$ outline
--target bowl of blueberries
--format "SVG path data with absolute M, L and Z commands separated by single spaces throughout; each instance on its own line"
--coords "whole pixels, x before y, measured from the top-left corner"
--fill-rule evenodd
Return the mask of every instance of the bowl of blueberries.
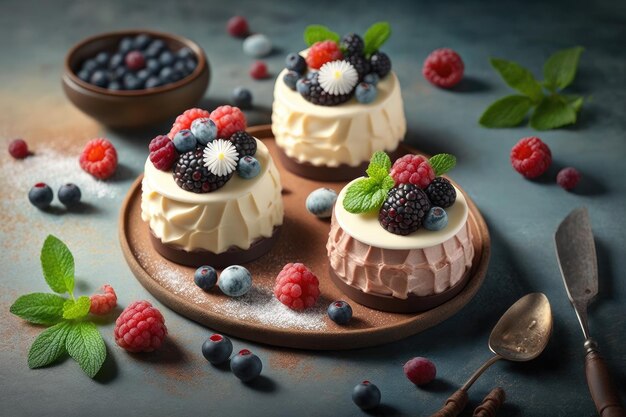
M 82 111 L 105 125 L 116 128 L 135 128 L 164 121 L 197 104 L 204 95 L 210 79 L 209 63 L 202 49 L 194 41 L 171 34 L 145 30 L 127 30 L 129 31 L 110 32 L 90 37 L 75 45 L 66 56 L 62 81 L 64 91 L 72 103 Z

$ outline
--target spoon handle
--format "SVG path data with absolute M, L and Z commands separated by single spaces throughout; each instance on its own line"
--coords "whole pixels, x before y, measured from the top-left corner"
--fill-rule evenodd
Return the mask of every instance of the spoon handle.
M 430 417 L 454 417 L 458 416 L 465 407 L 467 405 L 468 399 L 467 391 L 461 388 L 451 395 L 446 401 L 443 407 L 438 411 Z
M 500 387 L 496 387 L 484 398 L 480 405 L 479 404 L 473 413 L 473 417 L 495 417 L 498 410 L 500 406 L 504 403 L 505 399 L 505 394 L 504 390 Z
M 610 376 L 607 365 L 597 350 L 597 345 L 592 339 L 588 339 L 585 343 L 587 349 L 587 353 L 585 359 L 585 369 L 586 377 L 590 392 L 598 412 L 601 417 L 626 417 L 626 412 L 622 405 L 614 383 Z

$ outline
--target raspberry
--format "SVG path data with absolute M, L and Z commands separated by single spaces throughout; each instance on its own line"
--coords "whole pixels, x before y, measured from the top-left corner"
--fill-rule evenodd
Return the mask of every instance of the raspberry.
M 277 277 L 274 289 L 274 294 L 281 303 L 294 310 L 302 310 L 314 306 L 320 294 L 318 278 L 302 263 L 290 263 L 285 265 Z
M 196 149 L 185 153 L 180 156 L 174 165 L 173 176 L 177 185 L 184 190 L 196 193 L 206 193 L 214 191 L 224 186 L 233 175 L 235 171 L 225 176 L 219 176 L 212 174 L 204 164 L 203 159 L 204 146 L 197 146 Z
M 245 156 L 254 156 L 256 152 L 257 146 L 255 138 L 246 132 L 244 131 L 239 131 L 230 136 L 230 140 L 235 147 L 238 153 L 240 158 L 242 158 Z
M 168 135 L 172 139 L 178 131 L 185 129 L 190 129 L 193 121 L 199 118 L 207 118 L 211 115 L 208 111 L 201 109 L 197 108 L 193 108 L 187 110 L 182 114 L 177 117 Z
M 426 358 L 420 357 L 415 357 L 405 363 L 403 369 L 406 376 L 410 381 L 419 386 L 427 384 L 434 380 L 436 375 L 436 368 L 433 362 Z
M 256 61 L 254 62 L 253 62 L 250 68 L 250 76 L 254 79 L 258 80 L 266 78 L 269 76 L 268 71 L 267 65 L 262 61 Z
M 16 159 L 22 159 L 26 158 L 29 154 L 28 146 L 26 142 L 22 139 L 16 139 L 11 141 L 9 145 L 9 152 L 12 157 Z
M 227 25 L 227 31 L 231 36 L 236 37 L 245 37 L 249 32 L 249 28 L 247 20 L 241 16 L 234 16 L 228 20 Z
M 327 62 L 344 59 L 337 43 L 333 41 L 328 40 L 317 42 L 310 47 L 306 59 L 307 65 L 313 69 L 318 69 Z
M 247 126 L 245 115 L 239 108 L 226 105 L 217 108 L 208 116 L 216 125 L 218 129 L 218 137 L 227 139 L 233 134 L 238 131 L 245 130 Z
M 392 167 L 390 174 L 395 181 L 396 186 L 400 184 L 408 183 L 416 185 L 424 190 L 429 185 L 435 177 L 435 173 L 429 162 L 424 156 L 408 154 L 396 160 Z
M 570 190 L 576 187 L 581 178 L 581 175 L 577 169 L 570 167 L 566 167 L 558 172 L 556 180 L 559 186 L 566 190 Z
M 520 140 L 512 149 L 510 155 L 511 164 L 515 170 L 527 178 L 535 178 L 543 174 L 548 168 L 552 161 L 551 152 L 547 145 L 537 137 L 527 137 Z
M 79 158 L 79 161 L 81 168 L 96 178 L 103 180 L 112 176 L 116 170 L 118 161 L 116 149 L 114 147 L 107 139 L 101 138 L 97 138 L 89 141 L 85 146 Z
M 145 58 L 142 52 L 138 51 L 131 51 L 126 55 L 125 59 L 125 63 L 128 69 L 133 70 L 131 71 L 136 71 L 140 70 L 144 68 L 146 64 Z
M 163 317 L 159 310 L 154 307 L 147 301 L 142 300 L 133 303 L 123 310 L 120 316 L 117 318 L 114 333 L 116 343 L 121 347 L 130 352 L 150 352 L 159 348 L 167 334 L 167 329 L 165 325 Z
M 384 229 L 391 233 L 399 235 L 407 235 L 418 230 L 431 207 L 431 204 L 424 191 L 412 184 L 402 184 L 397 187 L 391 189 L 388 193 L 385 201 L 379 212 L 378 221 Z
M 425 190 L 426 193 L 432 205 L 444 208 L 450 207 L 456 201 L 456 190 L 450 183 L 448 180 L 442 177 L 436 177 Z
M 95 294 L 90 297 L 91 304 L 90 309 L 90 313 L 97 315 L 105 315 L 112 311 L 116 307 L 117 303 L 117 297 L 115 292 L 113 288 L 109 285 L 104 285 L 102 288 L 102 294 Z
M 150 160 L 158 170 L 169 171 L 178 157 L 178 155 L 172 141 L 167 136 L 159 135 L 152 140 L 149 145 L 150 154 L 149 155 Z
M 438 87 L 446 88 L 450 88 L 459 83 L 463 76 L 464 68 L 464 64 L 460 56 L 454 50 L 447 48 L 441 48 L 433 51 L 426 59 L 423 64 L 422 73 L 427 80 Z

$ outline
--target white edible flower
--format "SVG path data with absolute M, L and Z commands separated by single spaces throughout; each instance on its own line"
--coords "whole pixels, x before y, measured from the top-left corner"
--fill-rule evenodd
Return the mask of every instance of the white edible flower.
M 319 69 L 319 83 L 324 91 L 332 95 L 349 94 L 356 85 L 358 81 L 358 74 L 353 65 L 346 61 L 337 60 L 326 63 Z
M 212 174 L 219 176 L 224 176 L 233 172 L 237 166 L 237 162 L 239 158 L 238 153 L 234 145 L 230 141 L 222 139 L 218 139 L 207 144 L 207 146 L 203 152 L 204 159 L 204 164 Z

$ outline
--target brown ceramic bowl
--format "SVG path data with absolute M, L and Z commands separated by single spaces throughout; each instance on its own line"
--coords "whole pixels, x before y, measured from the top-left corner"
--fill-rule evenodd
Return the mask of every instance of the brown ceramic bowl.
M 118 128 L 135 128 L 167 120 L 172 118 L 197 104 L 204 95 L 209 82 L 210 70 L 208 61 L 202 49 L 194 41 L 171 34 L 146 30 L 126 30 L 128 31 L 109 32 L 87 38 L 70 49 L 65 59 L 62 83 L 66 95 L 75 106 L 88 115 L 108 126 Z M 76 74 L 83 61 L 94 56 L 99 52 L 105 51 L 111 53 L 115 51 L 121 39 L 127 36 L 135 36 L 142 33 L 147 34 L 154 38 L 162 39 L 174 52 L 186 46 L 196 54 L 198 64 L 193 72 L 179 81 L 151 89 L 116 91 L 99 87 L 81 80 Z

